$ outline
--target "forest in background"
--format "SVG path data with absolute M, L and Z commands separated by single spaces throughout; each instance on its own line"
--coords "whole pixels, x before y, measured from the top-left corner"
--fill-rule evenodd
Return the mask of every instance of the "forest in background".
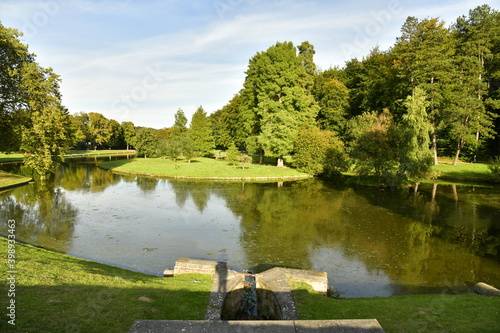
M 486 4 L 471 10 L 467 16 L 460 17 L 449 27 L 438 18 L 407 18 L 394 45 L 385 51 L 375 47 L 362 59 L 352 59 L 343 66 L 320 71 L 314 63 L 315 47 L 307 41 L 296 46 L 291 42 L 279 42 L 265 50 L 257 53 L 250 59 L 242 89 L 222 108 L 208 115 L 200 105 L 189 123 L 182 109 L 177 111 L 174 126 L 158 130 L 139 127 L 130 122 L 119 123 L 100 114 L 80 112 L 72 115 L 62 104 L 59 88 L 60 78 L 49 68 L 44 68 L 36 62 L 36 58 L 20 40 L 21 32 L 0 25 L 0 152 L 22 151 L 26 157 L 26 164 L 32 166 L 41 174 L 52 171 L 68 149 L 100 149 L 134 147 L 139 156 L 189 157 L 210 155 L 215 148 L 260 156 L 260 161 L 266 156 L 277 158 L 278 167 L 283 165 L 285 156 L 292 156 L 292 166 L 314 175 L 333 176 L 352 168 L 363 175 L 375 175 L 386 185 L 397 185 L 427 177 L 431 164 L 437 164 L 438 157 L 453 157 L 455 164 L 460 159 L 467 161 L 488 161 L 500 154 L 499 130 L 500 96 L 500 13 Z

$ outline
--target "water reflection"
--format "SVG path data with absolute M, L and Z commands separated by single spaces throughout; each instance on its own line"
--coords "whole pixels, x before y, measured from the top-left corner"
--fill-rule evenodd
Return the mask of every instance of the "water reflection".
M 435 185 L 421 186 L 418 192 L 382 191 L 376 189 L 337 187 L 314 179 L 280 183 L 235 183 L 191 182 L 116 175 L 96 168 L 93 163 L 71 163 L 61 166 L 52 184 L 43 188 L 35 183 L 0 194 L 1 221 L 15 218 L 17 222 L 17 237 L 21 240 L 78 256 L 157 275 L 181 257 L 228 261 L 231 267 L 238 270 L 249 269 L 256 271 L 278 266 L 328 271 L 330 283 L 345 296 L 377 296 L 464 289 L 467 283 L 482 281 L 499 286 L 500 282 L 500 194 L 498 189 Z M 0 232 L 5 233 L 4 223 Z

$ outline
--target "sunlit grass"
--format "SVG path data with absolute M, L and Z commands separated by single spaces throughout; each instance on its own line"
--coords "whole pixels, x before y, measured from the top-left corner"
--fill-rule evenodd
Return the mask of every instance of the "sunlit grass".
M 299 315 L 299 319 L 306 320 L 347 319 L 377 319 L 386 332 L 448 332 L 467 333 L 478 332 L 491 333 L 500 331 L 500 297 L 488 297 L 477 295 L 417 295 L 371 298 L 328 298 L 317 293 L 307 283 L 295 282 L 293 286 L 293 295 Z
M 16 282 L 15 291 L 16 319 L 15 326 L 9 325 L 4 318 L 0 322 L 0 331 L 33 332 L 127 332 L 135 320 L 142 319 L 202 320 L 206 312 L 211 284 L 211 275 L 190 274 L 167 278 L 156 277 L 119 268 L 72 257 L 23 244 L 16 244 Z M 10 300 L 7 296 L 7 291 L 3 288 L 0 304 L 2 309 L 6 309 Z M 0 247 L 2 253 L 7 253 L 7 240 L 0 237 Z M 7 269 L 7 261 L 3 255 L 0 261 L 0 266 Z
M 463 163 L 461 162 L 454 166 L 451 162 L 442 162 L 437 165 L 432 167 L 432 171 L 436 173 L 438 179 L 442 180 L 465 181 L 491 182 L 492 180 L 491 172 L 488 167 L 488 164 L 482 163 Z
M 199 158 L 193 159 L 189 164 L 187 160 L 182 159 L 175 163 L 171 159 L 155 158 L 136 158 L 136 159 L 105 162 L 98 166 L 117 172 L 154 176 L 175 177 L 179 178 L 183 177 L 209 179 L 214 178 L 275 178 L 298 177 L 308 177 L 308 175 L 291 168 L 280 168 L 271 165 L 247 164 L 243 168 L 241 164 L 232 165 L 225 160 L 219 160 L 207 158 Z
M 31 180 L 31 178 L 29 177 L 22 176 L 5 172 L 4 171 L 0 171 L 0 189 L 4 187 L 7 187 L 19 184 L 22 184 L 27 182 Z

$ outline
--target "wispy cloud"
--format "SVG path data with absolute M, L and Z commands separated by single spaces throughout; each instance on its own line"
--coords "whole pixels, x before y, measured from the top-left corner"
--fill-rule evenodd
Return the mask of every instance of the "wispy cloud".
M 249 58 L 279 41 L 291 41 L 297 44 L 308 39 L 315 47 L 317 65 L 324 69 L 336 65 L 341 66 L 351 57 L 363 57 L 377 44 L 386 49 L 393 44 L 406 17 L 410 15 L 419 17 L 440 16 L 448 21 L 450 15 L 455 18 L 482 3 L 473 0 L 455 1 L 437 1 L 423 0 L 417 4 L 401 0 L 348 2 L 342 1 L 225 0 L 197 1 L 171 0 L 124 1 L 114 0 L 49 0 L 45 1 L 3 0 L 0 6 L 0 18 L 5 26 L 23 29 L 30 23 L 37 29 L 35 33 L 26 36 L 26 41 L 43 66 L 52 66 L 62 78 L 63 101 L 71 112 L 99 112 L 118 121 L 130 120 L 139 125 L 159 128 L 172 125 L 175 112 L 181 107 L 189 117 L 201 103 L 209 113 L 224 105 L 241 88 Z M 48 4 L 52 4 L 52 9 L 42 9 Z M 35 14 L 40 16 L 38 23 L 33 18 Z M 391 10 L 396 5 L 399 11 Z

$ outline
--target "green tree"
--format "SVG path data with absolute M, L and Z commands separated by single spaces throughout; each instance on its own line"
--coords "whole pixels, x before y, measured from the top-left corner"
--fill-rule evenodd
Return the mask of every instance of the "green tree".
M 88 115 L 88 122 L 86 123 L 88 135 L 89 135 L 88 139 L 94 149 L 96 149 L 100 146 L 108 145 L 112 137 L 112 133 L 113 129 L 109 120 L 100 113 L 90 112 Z
M 304 78 L 306 71 L 303 62 L 305 58 L 297 56 L 297 50 L 291 42 L 277 43 L 266 51 L 258 53 L 250 60 L 243 92 L 256 114 L 259 124 L 259 142 L 267 155 L 277 157 L 278 166 L 283 166 L 283 156 L 292 152 L 294 138 L 302 127 L 311 127 L 315 125 L 315 118 L 319 109 L 310 91 L 306 89 L 312 83 Z
M 200 106 L 193 115 L 192 118 L 189 131 L 189 135 L 193 141 L 194 147 L 197 154 L 202 156 L 209 155 L 215 147 L 210 120 L 205 112 L 201 106 Z
M 426 108 L 428 104 L 424 90 L 417 87 L 414 91 L 413 95 L 408 96 L 404 104 L 408 110 L 398 125 L 397 137 L 399 138 L 399 154 L 400 168 L 399 172 L 404 175 L 406 179 L 417 183 L 426 176 L 433 162 L 432 153 L 430 146 L 430 135 L 432 128 L 427 115 Z
M 336 70 L 331 69 L 326 71 L 325 71 L 316 76 L 313 90 L 313 94 L 319 105 L 320 109 L 317 117 L 317 121 L 321 129 L 333 131 L 337 133 L 344 133 L 347 116 L 347 111 L 349 107 L 349 91 L 345 85 L 341 81 L 336 78 L 337 74 Z
M 238 149 L 234 143 L 231 143 L 226 153 L 226 158 L 229 163 L 235 165 L 240 154 L 239 150 Z
M 22 33 L 16 30 L 5 27 L 0 23 L 0 151 L 7 152 L 18 151 L 20 147 L 22 138 L 22 129 L 30 125 L 30 111 L 25 100 L 26 94 L 20 84 L 21 80 L 21 72 L 18 70 L 26 64 L 35 62 L 35 55 L 29 53 L 27 45 L 24 45 L 20 40 Z
M 109 122 L 111 130 L 111 135 L 108 143 L 108 147 L 110 148 L 117 149 L 121 147 L 119 146 L 123 146 L 124 140 L 124 134 L 121 125 L 115 120 L 110 118 Z
M 451 89 L 451 85 L 456 68 L 453 62 L 455 51 L 453 35 L 444 25 L 445 23 L 437 18 L 425 19 L 420 21 L 414 17 L 409 17 L 402 28 L 402 35 L 398 39 L 394 49 L 402 80 L 412 89 L 418 86 L 424 89 L 429 103 L 427 112 L 433 127 L 432 138 L 432 146 L 434 154 L 434 164 L 438 164 L 438 135 L 446 125 L 445 118 L 445 109 L 448 102 L 447 98 Z
M 122 124 L 121 125 L 124 137 L 124 140 L 127 146 L 127 150 L 129 150 L 130 146 L 134 146 L 135 144 L 136 134 L 136 130 L 134 124 L 130 121 L 125 121 L 127 122 L 122 122 Z
M 43 180 L 48 174 L 54 172 L 56 164 L 64 160 L 64 155 L 67 151 L 72 141 L 70 130 L 71 128 L 71 119 L 68 114 L 66 109 L 61 105 L 61 96 L 59 92 L 59 84 L 60 80 L 58 76 L 52 72 L 52 69 L 45 69 L 34 63 L 27 63 L 15 71 L 19 70 L 21 81 L 19 85 L 23 93 L 23 97 L 30 112 L 31 118 L 31 126 L 23 128 L 21 149 L 25 155 L 25 164 L 34 168 Z
M 333 175 L 336 169 L 341 170 L 345 169 L 347 157 L 343 151 L 343 143 L 337 138 L 333 132 L 321 130 L 315 127 L 301 130 L 294 141 L 295 145 L 293 163 L 298 170 L 313 175 L 321 175 L 325 173 L 325 166 L 328 165 L 328 174 Z M 334 151 L 344 156 L 343 160 L 337 159 Z
M 149 128 L 141 128 L 137 134 L 135 145 L 137 156 L 144 156 L 145 158 L 154 156 L 157 151 L 158 145 L 158 139 L 156 135 L 156 130 Z
M 468 17 L 463 16 L 458 18 L 453 30 L 458 43 L 456 61 L 458 70 L 454 81 L 452 102 L 450 108 L 455 112 L 450 112 L 451 118 L 446 120 L 450 127 L 450 137 L 457 142 L 454 164 L 456 164 L 463 148 L 467 144 L 473 147 L 474 155 L 476 155 L 480 144 L 480 138 L 493 138 L 494 117 L 492 103 L 494 97 L 490 95 L 492 79 L 487 71 L 495 61 L 496 55 L 495 44 L 500 47 L 500 13 L 491 9 L 487 4 L 471 10 Z
M 175 119 L 174 124 L 172 128 L 172 136 L 176 137 L 180 137 L 187 132 L 188 128 L 187 127 L 188 120 L 185 115 L 183 110 L 179 108 L 175 115 Z
M 353 139 L 351 143 L 351 155 L 355 162 L 355 169 L 362 175 L 375 174 L 378 178 L 379 182 L 390 181 L 397 172 L 398 167 L 397 156 L 397 143 L 392 132 L 394 126 L 392 118 L 388 110 L 378 114 L 374 112 L 366 113 L 355 117 L 349 122 L 350 134 Z

